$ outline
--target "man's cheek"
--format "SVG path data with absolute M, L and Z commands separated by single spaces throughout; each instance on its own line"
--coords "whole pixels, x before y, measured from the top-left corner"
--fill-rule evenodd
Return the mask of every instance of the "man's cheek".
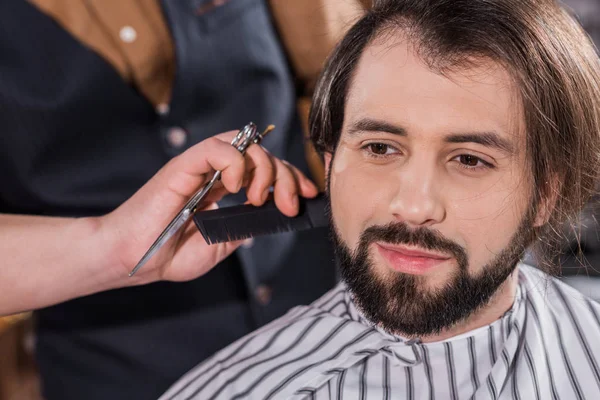
M 382 211 L 383 205 L 376 200 L 377 193 L 371 182 L 367 180 L 361 179 L 359 171 L 354 172 L 348 169 L 343 172 L 331 177 L 331 203 L 334 220 L 339 234 L 346 243 L 352 248 L 358 243 L 358 239 L 362 231 L 372 224 L 378 209 Z
M 482 210 L 474 210 L 474 215 L 468 218 L 457 218 L 456 223 L 457 228 L 456 235 L 452 239 L 461 244 L 467 251 L 469 257 L 468 264 L 470 273 L 475 274 L 479 271 L 499 254 L 508 244 L 514 228 L 512 221 L 501 220 L 497 221 L 492 217 Z M 477 218 L 475 211 L 481 212 L 481 217 Z
M 449 218 L 462 226 L 469 226 L 473 229 L 481 229 L 482 226 L 493 228 L 493 224 L 498 224 L 502 225 L 506 223 L 506 218 L 512 221 L 517 207 L 518 202 L 514 193 L 508 190 L 500 190 L 496 188 L 483 192 L 463 192 L 448 199 L 447 206 L 448 214 Z M 461 191 L 455 190 L 454 194 Z

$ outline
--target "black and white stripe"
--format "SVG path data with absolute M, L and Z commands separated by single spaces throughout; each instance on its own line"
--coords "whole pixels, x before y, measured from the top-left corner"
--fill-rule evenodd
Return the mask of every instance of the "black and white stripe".
M 469 354 L 469 358 L 471 369 L 471 376 L 474 393 L 478 388 L 480 386 L 479 381 L 477 363 L 477 359 L 475 343 L 473 337 L 468 337 Z
M 231 345 L 188 373 L 162 396 L 160 400 L 221 399 L 390 399 L 506 399 L 559 400 L 600 398 L 600 306 L 569 287 L 528 266 L 520 265 L 518 292 L 512 309 L 492 324 L 444 341 L 432 343 L 409 342 L 372 325 L 360 314 L 344 286 L 340 285 L 310 306 L 293 308 L 287 315 Z

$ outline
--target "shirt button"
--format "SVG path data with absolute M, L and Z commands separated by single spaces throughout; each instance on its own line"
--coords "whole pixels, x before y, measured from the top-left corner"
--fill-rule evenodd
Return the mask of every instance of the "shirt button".
M 258 285 L 256 289 L 255 290 L 255 297 L 257 301 L 260 305 L 264 306 L 268 305 L 271 301 L 272 297 L 272 288 L 266 285 Z
M 166 137 L 168 144 L 174 148 L 181 148 L 186 144 L 187 140 L 187 134 L 185 130 L 179 127 L 174 127 L 169 130 Z
M 165 103 L 161 103 L 156 106 L 156 113 L 162 116 L 169 114 L 170 108 L 169 104 Z
M 135 29 L 133 27 L 129 26 L 123 26 L 119 32 L 119 35 L 122 41 L 126 43 L 131 43 L 135 41 L 137 37 L 137 33 Z

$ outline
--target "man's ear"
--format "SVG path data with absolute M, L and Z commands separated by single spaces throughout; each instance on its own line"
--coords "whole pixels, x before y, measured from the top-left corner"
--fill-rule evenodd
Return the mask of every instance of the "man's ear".
M 534 227 L 538 228 L 546 224 L 549 220 L 556 205 L 560 191 L 560 180 L 558 176 L 554 176 L 553 178 L 545 182 L 546 188 L 546 194 L 540 200 L 537 208 L 537 212 L 533 223 Z

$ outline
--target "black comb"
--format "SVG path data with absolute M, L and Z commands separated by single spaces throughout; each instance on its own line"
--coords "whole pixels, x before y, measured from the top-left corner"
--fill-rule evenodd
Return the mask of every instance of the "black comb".
M 213 210 L 204 211 L 196 213 L 193 218 L 196 225 L 207 243 L 211 244 L 246 239 L 258 236 L 284 232 L 305 230 L 320 227 L 328 226 L 328 219 L 325 214 L 326 200 L 324 194 L 320 194 L 313 199 L 299 198 L 299 213 L 294 217 L 287 217 L 279 211 L 273 201 L 268 201 L 263 205 L 258 207 L 251 205 L 242 205 Z

